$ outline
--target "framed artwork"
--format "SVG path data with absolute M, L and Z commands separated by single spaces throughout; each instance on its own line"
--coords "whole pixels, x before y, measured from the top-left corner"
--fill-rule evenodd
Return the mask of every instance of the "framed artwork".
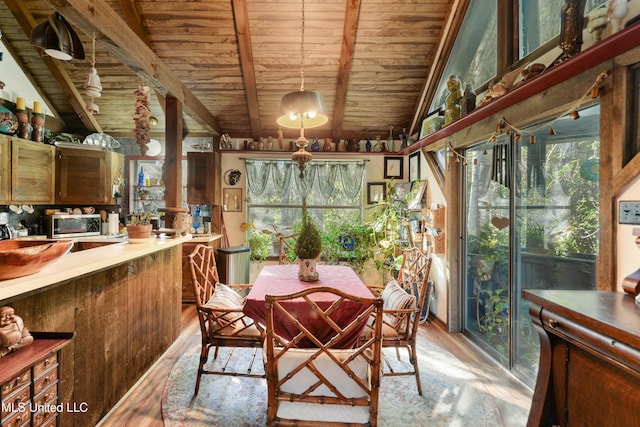
M 403 157 L 385 157 L 384 162 L 384 179 L 403 179 Z
M 372 182 L 367 184 L 367 204 L 375 204 L 381 201 L 386 200 L 386 182 Z
M 441 110 L 435 110 L 427 115 L 422 122 L 420 134 L 419 139 L 423 139 L 430 134 L 433 133 L 441 128 L 444 122 L 444 118 L 441 114 Z
M 402 182 L 400 183 L 396 183 L 394 189 L 394 200 L 404 201 L 409 193 L 411 188 L 411 183 L 409 182 Z
M 242 188 L 223 188 L 223 211 L 234 212 L 242 212 Z
M 422 201 L 427 185 L 427 181 L 417 180 L 412 184 L 407 206 L 409 210 L 418 209 L 422 209 Z
M 409 156 L 409 181 L 411 182 L 415 181 L 420 178 L 420 169 L 421 151 L 419 150 Z

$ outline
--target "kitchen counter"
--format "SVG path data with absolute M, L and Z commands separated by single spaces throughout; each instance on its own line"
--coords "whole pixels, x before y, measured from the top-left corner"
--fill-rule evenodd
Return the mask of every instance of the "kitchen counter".
M 156 252 L 181 244 L 192 239 L 191 234 L 182 237 L 172 238 L 165 238 L 159 237 L 150 243 L 136 244 L 129 243 L 125 237 L 96 236 L 76 238 L 71 240 L 86 242 L 114 243 L 87 250 L 67 253 L 54 262 L 35 274 L 13 279 L 0 281 L 0 302 L 18 296 L 24 296 L 41 291 L 52 285 L 84 275 L 95 272 Z
M 127 392 L 157 360 L 160 355 L 172 344 L 180 332 L 182 310 L 180 289 L 182 284 L 181 258 L 184 244 L 190 244 L 191 235 L 175 238 L 157 238 L 147 243 L 133 244 L 122 238 L 100 236 L 77 238 L 77 249 L 86 249 L 66 254 L 39 272 L 28 276 L 0 282 L 0 305 L 10 305 L 23 320 L 28 329 L 33 332 L 74 333 L 74 339 L 62 350 L 58 383 L 59 403 L 67 405 L 83 405 L 87 411 L 64 411 L 59 414 L 60 425 L 94 426 Z

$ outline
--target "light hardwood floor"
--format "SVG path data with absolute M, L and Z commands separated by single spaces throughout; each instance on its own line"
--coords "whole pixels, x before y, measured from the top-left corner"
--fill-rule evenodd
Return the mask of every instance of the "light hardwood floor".
M 138 427 L 162 427 L 161 403 L 165 382 L 173 366 L 179 359 L 186 349 L 199 344 L 200 340 L 199 324 L 193 306 L 184 305 L 182 316 L 182 333 L 176 341 L 161 357 L 156 363 L 102 420 L 98 425 L 104 427 L 131 425 Z M 458 358 L 477 376 L 482 385 L 490 392 L 496 403 L 505 426 L 512 427 L 525 426 L 532 398 L 532 391 L 472 345 L 462 334 L 449 334 L 438 323 L 431 322 L 420 326 L 420 336 L 424 339 L 436 342 Z

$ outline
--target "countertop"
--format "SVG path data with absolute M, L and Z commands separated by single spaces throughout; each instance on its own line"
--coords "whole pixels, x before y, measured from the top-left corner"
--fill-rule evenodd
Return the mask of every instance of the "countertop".
M 79 238 L 74 240 L 83 241 L 113 242 L 113 244 L 87 250 L 67 253 L 35 274 L 13 279 L 0 281 L 0 303 L 6 299 L 39 291 L 49 286 L 122 263 L 137 258 L 175 246 L 180 245 L 184 242 L 192 240 L 192 235 L 188 235 L 174 238 L 168 238 L 158 237 L 147 243 L 136 244 L 128 242 L 126 238 L 120 237 L 99 236 Z

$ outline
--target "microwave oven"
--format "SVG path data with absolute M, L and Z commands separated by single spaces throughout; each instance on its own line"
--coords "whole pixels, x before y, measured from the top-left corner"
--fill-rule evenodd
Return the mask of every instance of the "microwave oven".
M 48 238 L 67 238 L 87 236 L 101 235 L 101 218 L 99 214 L 81 214 L 77 215 L 69 214 L 54 214 L 45 216 L 45 224 Z

